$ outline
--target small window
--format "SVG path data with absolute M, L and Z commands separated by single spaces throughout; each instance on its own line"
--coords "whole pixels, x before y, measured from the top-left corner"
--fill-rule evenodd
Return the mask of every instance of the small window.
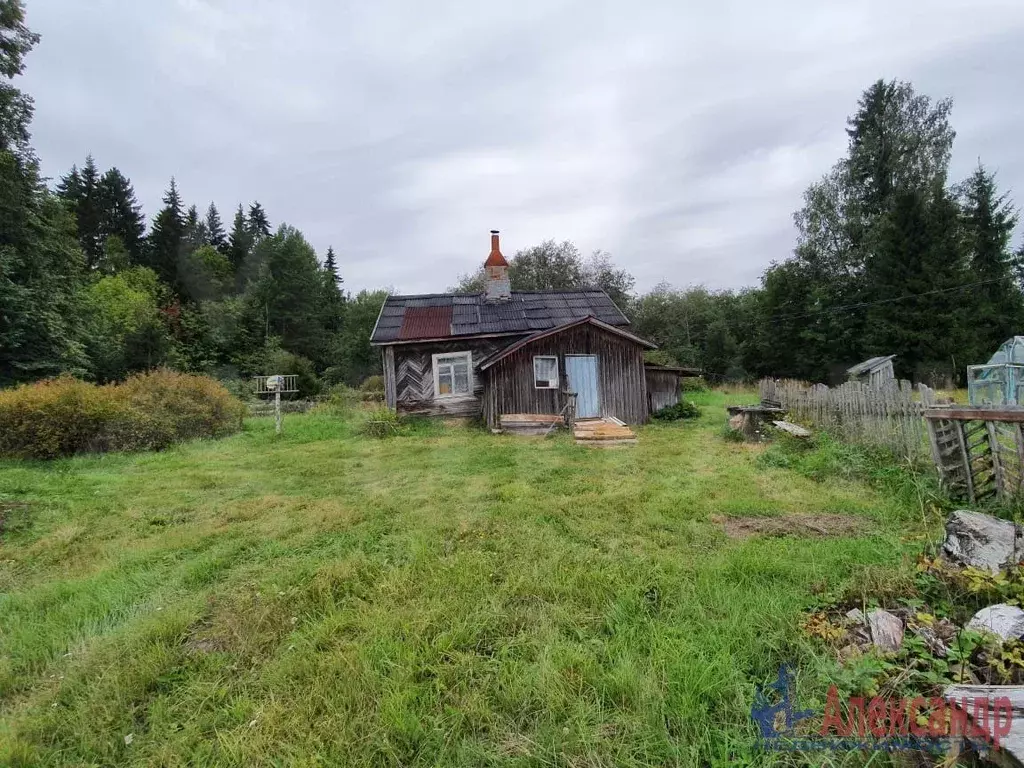
M 534 370 L 535 388 L 542 389 L 556 389 L 558 386 L 558 359 L 554 356 L 536 356 L 534 359 Z
M 451 397 L 470 394 L 472 390 L 471 357 L 471 352 L 460 352 L 456 353 L 433 355 L 434 387 L 435 397 Z

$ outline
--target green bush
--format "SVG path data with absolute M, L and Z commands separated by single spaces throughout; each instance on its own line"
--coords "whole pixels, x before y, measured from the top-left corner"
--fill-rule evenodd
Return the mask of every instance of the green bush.
M 373 375 L 366 378 L 359 387 L 360 391 L 363 395 L 363 399 L 369 401 L 384 401 L 384 378 L 380 375 Z
M 674 405 L 663 408 L 653 414 L 652 418 L 661 421 L 671 421 L 683 419 L 699 418 L 701 414 L 701 408 L 691 401 L 683 400 Z
M 179 373 L 164 369 L 131 377 L 114 388 L 134 409 L 149 418 L 159 420 L 169 432 L 171 443 L 203 437 L 219 437 L 238 431 L 245 408 L 217 381 L 209 377 Z
M 365 420 L 360 427 L 360 433 L 366 436 L 378 438 L 384 438 L 398 434 L 401 425 L 398 415 L 393 411 L 385 407 L 381 407 L 369 412 Z
M 360 407 L 363 401 L 363 393 L 344 384 L 336 384 L 325 393 L 316 407 L 316 411 L 337 415 L 347 415 Z
M 299 398 L 311 398 L 316 396 L 321 392 L 322 384 L 316 374 L 312 362 L 306 358 L 276 347 L 270 347 L 265 355 L 263 366 L 264 375 L 295 375 Z
M 343 383 L 345 379 L 345 366 L 335 365 L 325 368 L 321 375 L 321 380 L 327 385 L 331 387 Z
M 219 383 L 206 377 L 160 370 L 134 376 L 121 384 L 97 386 L 67 376 L 20 386 L 0 393 L 0 456 L 46 459 L 86 452 L 150 450 L 164 448 L 176 442 L 199 437 L 220 437 L 240 429 L 244 406 Z
M 723 438 L 728 442 L 741 443 L 745 441 L 744 433 L 741 430 L 733 429 L 727 424 L 723 425 L 721 433 Z
M 695 377 L 683 377 L 681 380 L 681 387 L 683 392 L 704 392 L 709 391 L 710 388 L 706 380 L 703 376 L 699 376 Z
M 230 394 L 240 400 L 245 402 L 257 400 L 255 380 L 251 379 L 233 378 L 221 378 L 220 381 Z

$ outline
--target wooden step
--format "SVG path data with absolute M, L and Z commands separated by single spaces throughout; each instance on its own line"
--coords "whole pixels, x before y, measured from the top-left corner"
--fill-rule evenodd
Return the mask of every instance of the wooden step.
M 610 417 L 598 419 L 590 419 L 577 421 L 574 426 L 574 436 L 578 444 L 603 445 L 629 444 L 636 442 L 636 434 L 620 420 Z

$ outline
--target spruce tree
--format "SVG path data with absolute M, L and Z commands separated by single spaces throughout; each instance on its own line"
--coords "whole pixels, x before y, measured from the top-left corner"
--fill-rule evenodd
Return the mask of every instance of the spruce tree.
M 907 188 L 895 194 L 892 210 L 881 219 L 873 237 L 874 253 L 869 291 L 874 303 L 868 310 L 866 340 L 870 349 L 879 354 L 897 354 L 896 365 L 900 375 L 921 379 L 936 371 L 944 376 L 960 374 L 959 367 L 968 361 L 954 359 L 962 346 L 961 330 L 966 319 L 962 310 L 964 295 L 960 289 L 968 279 L 959 240 L 959 226 L 956 203 L 941 185 L 935 184 L 931 190 Z
M 1010 248 L 1012 235 L 1019 216 L 1008 199 L 1008 194 L 998 192 L 995 177 L 980 162 L 975 172 L 957 189 L 961 203 L 963 238 L 972 281 L 985 282 L 964 295 L 964 302 L 970 308 L 977 331 L 970 343 L 970 359 L 981 364 L 1006 339 L 1019 332 L 1024 321 L 1024 298 L 1014 280 L 1016 259 Z
M 325 268 L 332 280 L 339 286 L 344 282 L 337 269 L 336 257 L 332 246 L 329 246 L 325 258 Z
M 102 256 L 101 213 L 100 191 L 99 187 L 100 177 L 94 159 L 91 154 L 86 157 L 86 161 L 81 171 L 81 191 L 79 203 L 76 211 L 79 239 L 86 258 L 86 268 L 90 270 L 96 266 Z
M 164 208 L 155 217 L 148 240 L 148 265 L 157 273 L 158 277 L 175 291 L 180 293 L 179 265 L 184 257 L 185 243 L 185 219 L 180 195 L 173 177 L 163 199 Z
M 331 332 L 336 332 L 340 330 L 343 324 L 345 296 L 341 286 L 343 280 L 338 272 L 335 254 L 330 245 L 327 251 L 323 268 L 323 296 L 322 305 L 325 329 Z
M 241 272 L 251 252 L 252 246 L 252 239 L 243 206 L 239 204 L 228 239 L 228 257 L 236 273 Z
M 189 207 L 185 217 L 185 253 L 190 254 L 207 243 L 208 239 L 208 233 L 206 228 L 205 219 L 200 217 L 197 208 L 194 204 Z
M 76 217 L 77 235 L 86 259 L 86 269 L 93 270 L 102 258 L 103 236 L 101 232 L 102 216 L 102 206 L 99 174 L 93 157 L 88 154 L 85 164 L 80 170 L 74 165 L 71 170 L 60 182 L 57 187 L 57 193 L 65 202 L 68 208 Z
M 208 205 L 205 221 L 207 236 L 207 243 L 226 256 L 228 255 L 228 244 L 226 235 L 220 215 L 218 210 L 213 202 Z
M 142 208 L 138 201 L 132 183 L 114 166 L 101 177 L 99 184 L 100 218 L 100 236 L 102 245 L 110 238 L 117 238 L 127 253 L 131 262 L 135 264 L 141 264 L 143 259 L 145 224 Z
M 81 194 L 81 176 L 76 163 L 68 173 L 60 179 L 55 190 L 58 197 L 66 203 L 70 211 L 74 212 L 76 206 Z
M 259 202 L 255 202 L 249 207 L 248 222 L 249 232 L 254 243 L 257 243 L 271 234 L 271 229 L 268 217 Z

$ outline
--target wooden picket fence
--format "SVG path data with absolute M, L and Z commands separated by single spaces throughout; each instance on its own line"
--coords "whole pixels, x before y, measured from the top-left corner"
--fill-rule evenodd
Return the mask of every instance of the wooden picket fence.
M 785 408 L 794 418 L 835 434 L 846 442 L 884 446 L 900 456 L 910 458 L 926 456 L 928 452 L 925 427 L 922 418 L 924 408 L 934 402 L 934 392 L 924 384 L 915 388 L 907 381 L 895 381 L 876 388 L 860 382 L 848 382 L 835 388 L 820 384 L 812 385 L 796 380 L 763 379 L 759 385 L 761 403 Z
M 1024 406 L 966 406 L 937 401 L 934 390 L 922 384 L 915 387 L 903 380 L 876 388 L 853 381 L 834 388 L 790 380 L 763 379 L 759 386 L 762 404 L 778 406 L 787 410 L 791 417 L 832 433 L 845 441 L 885 446 L 898 455 L 912 460 L 931 456 L 943 486 L 951 496 L 965 498 L 973 503 L 992 498 L 1007 500 L 1024 496 Z

